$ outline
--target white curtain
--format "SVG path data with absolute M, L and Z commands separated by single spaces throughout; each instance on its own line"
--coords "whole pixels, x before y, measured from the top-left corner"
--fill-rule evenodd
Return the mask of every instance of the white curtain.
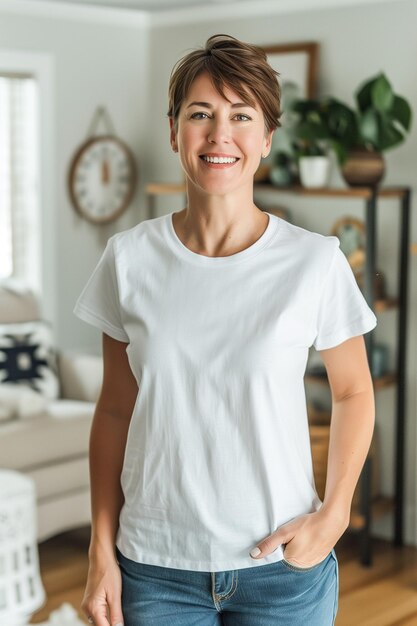
M 39 183 L 38 178 L 39 165 L 38 160 L 38 99 L 36 78 L 26 76 L 15 76 L 0 75 L 0 279 L 12 278 L 30 285 L 33 281 L 34 266 L 39 266 L 40 259 L 34 258 L 37 248 L 38 223 L 39 219 L 38 204 Z

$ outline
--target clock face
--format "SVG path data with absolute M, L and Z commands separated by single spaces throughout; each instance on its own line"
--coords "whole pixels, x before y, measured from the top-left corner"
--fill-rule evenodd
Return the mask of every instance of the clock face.
M 128 147 L 116 137 L 110 136 L 92 137 L 79 148 L 72 162 L 69 178 L 69 188 L 72 201 L 77 211 L 89 221 L 97 223 L 109 222 L 122 213 L 128 206 L 133 196 L 136 182 L 136 170 L 133 156 Z

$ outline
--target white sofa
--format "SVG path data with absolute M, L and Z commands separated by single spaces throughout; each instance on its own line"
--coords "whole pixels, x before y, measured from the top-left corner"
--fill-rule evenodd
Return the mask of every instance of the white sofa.
M 0 422 L 0 467 L 20 471 L 32 477 L 36 483 L 38 508 L 38 541 L 43 540 L 58 533 L 90 522 L 90 506 L 88 460 L 88 445 L 91 423 L 102 380 L 102 358 L 93 356 L 58 353 L 58 373 L 61 390 L 59 400 L 49 400 L 41 413 L 24 419 L 15 418 Z M 32 321 L 40 318 L 36 300 L 30 292 L 20 292 L 0 286 L 0 324 Z

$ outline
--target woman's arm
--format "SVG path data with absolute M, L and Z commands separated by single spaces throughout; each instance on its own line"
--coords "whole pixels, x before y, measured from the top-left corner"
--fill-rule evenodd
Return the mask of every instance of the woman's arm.
M 348 526 L 353 495 L 371 443 L 375 417 L 373 385 L 363 336 L 355 336 L 337 346 L 320 352 L 326 368 L 332 395 L 332 411 L 326 485 L 322 507 L 315 513 L 300 516 L 278 528 L 274 533 L 256 545 L 262 551 L 253 558 L 263 558 L 272 552 L 281 544 L 289 544 L 285 549 L 285 559 L 301 567 L 309 567 L 323 560 L 337 542 Z
M 329 449 L 325 494 L 322 507 L 323 511 L 327 510 L 333 515 L 349 523 L 351 505 L 355 489 L 357 484 L 371 444 L 375 420 L 375 404 L 372 377 L 369 368 L 363 335 L 351 339 L 334 348 L 321 351 L 320 353 L 326 368 L 332 395 L 332 408 Z
M 127 344 L 116 340 L 103 333 L 103 358 L 104 364 L 102 389 L 95 409 L 90 438 L 90 462 L 92 525 L 89 552 L 90 565 L 87 584 L 82 607 L 87 616 L 91 616 L 97 626 L 108 626 L 107 615 L 108 609 L 111 617 L 111 624 L 122 623 L 120 600 L 121 590 L 120 575 L 115 554 L 115 545 L 119 516 L 123 501 L 123 497 L 120 482 L 128 430 L 138 391 L 138 387 L 129 365 L 126 352 Z

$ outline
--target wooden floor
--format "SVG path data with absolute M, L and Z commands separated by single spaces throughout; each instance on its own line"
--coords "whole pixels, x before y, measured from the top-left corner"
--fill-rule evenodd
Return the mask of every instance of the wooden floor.
M 363 568 L 358 561 L 358 536 L 347 532 L 335 547 L 339 563 L 340 585 L 339 609 L 335 626 L 417 626 L 417 547 L 394 548 L 389 542 L 374 539 L 374 561 L 371 568 Z M 38 623 L 46 620 L 50 612 L 65 602 L 71 603 L 79 612 L 80 618 L 82 618 L 79 608 L 82 597 L 87 568 L 88 529 L 81 529 L 52 539 L 40 545 L 40 559 L 43 582 L 47 595 L 47 603 L 43 609 L 33 617 L 32 623 Z

